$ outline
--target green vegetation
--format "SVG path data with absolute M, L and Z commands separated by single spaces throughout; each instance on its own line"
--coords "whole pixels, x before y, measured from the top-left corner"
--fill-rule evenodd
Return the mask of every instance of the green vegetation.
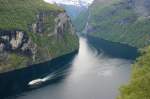
M 60 34 L 54 33 L 55 28 L 57 24 L 55 21 L 55 17 L 56 18 L 58 14 L 66 12 L 61 8 L 55 5 L 49 4 L 45 2 L 42 0 L 0 0 L 0 30 L 10 30 L 8 31 L 15 30 L 20 30 L 26 32 L 31 40 L 32 46 L 30 46 L 32 49 L 33 45 L 36 45 L 35 57 L 22 55 L 16 52 L 11 52 L 7 53 L 7 55 L 5 59 L 0 60 L 0 72 L 4 72 L 21 68 L 25 67 L 29 65 L 47 61 L 52 59 L 72 52 L 78 49 L 78 38 L 74 32 L 70 26 L 69 22 L 68 24 L 68 28 L 64 33 Z M 37 23 L 37 21 L 41 23 L 42 23 L 40 27 L 37 28 L 42 28 L 42 33 L 34 33 L 32 32 L 37 32 L 32 30 L 33 28 L 33 24 Z M 42 14 L 40 13 L 44 13 L 39 17 L 38 15 Z
M 76 35 L 72 34 L 66 32 L 63 37 L 64 38 L 60 38 L 55 35 L 51 37 L 45 36 L 44 38 L 39 35 L 31 33 L 32 34 L 30 34 L 33 41 L 34 42 L 38 45 L 38 54 L 36 56 L 36 60 L 37 58 L 36 62 L 40 62 L 44 60 L 50 60 L 50 58 L 55 58 L 66 54 L 72 52 L 76 49 L 78 48 L 78 42 L 77 44 L 78 40 Z
M 89 35 L 105 39 L 110 41 L 124 43 L 138 48 L 142 48 L 145 47 L 145 48 L 141 50 L 141 55 L 136 61 L 133 65 L 132 75 L 131 79 L 128 84 L 121 87 L 120 90 L 120 94 L 118 98 L 116 99 L 150 99 L 150 45 L 150 30 L 149 25 L 150 27 L 150 22 L 149 17 L 142 16 L 137 13 L 136 10 L 133 5 L 131 5 L 125 0 L 126 1 L 120 0 L 116 0 L 110 1 L 112 0 L 108 0 L 101 2 L 100 0 L 96 0 L 93 4 L 90 9 L 91 16 L 89 22 L 93 29 L 93 33 L 90 33 Z
M 139 17 L 133 8 L 129 6 L 129 5 L 126 1 L 114 0 L 112 2 L 106 3 L 105 4 L 97 3 L 97 2 L 92 5 L 91 10 L 91 15 L 90 24 L 93 28 L 95 30 L 93 34 L 92 32 L 91 35 L 115 42 L 119 42 L 131 45 L 131 46 L 138 47 L 138 48 L 146 46 L 150 44 L 150 27 L 149 29 L 150 24 L 150 20 L 146 17 Z M 101 5 L 103 6 L 100 6 Z
M 120 88 L 121 93 L 119 97 L 117 98 L 120 99 L 150 99 L 150 71 L 149 73 L 150 69 L 150 46 L 145 48 L 141 51 L 142 56 L 139 57 L 133 66 L 132 77 L 128 85 L 126 85 Z
M 0 0 L 0 29 L 7 30 L 15 29 L 19 29 L 23 30 L 28 31 L 28 28 L 30 24 L 35 22 L 36 20 L 36 15 L 40 13 L 38 12 L 47 11 L 52 11 L 57 13 L 58 12 L 64 11 L 64 10 L 60 8 L 55 6 L 55 5 L 48 4 L 46 3 L 42 0 Z
M 77 31 L 80 32 L 84 29 L 86 24 L 88 20 L 88 10 L 85 10 L 81 11 L 81 13 L 77 16 L 78 17 L 74 19 L 76 20 L 73 20 L 73 23 L 76 28 Z
M 0 72 L 3 72 L 6 71 L 4 72 L 17 69 L 25 67 L 30 58 L 28 57 L 23 56 L 12 53 L 13 54 L 10 54 L 8 58 L 4 61 L 2 61 L 4 62 L 0 61 Z

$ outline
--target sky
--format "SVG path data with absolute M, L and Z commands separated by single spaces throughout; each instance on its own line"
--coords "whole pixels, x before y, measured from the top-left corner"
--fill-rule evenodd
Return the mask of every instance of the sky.
M 64 4 L 69 5 L 75 5 L 80 4 L 85 5 L 89 5 L 94 1 L 92 0 L 43 0 L 50 3 Z

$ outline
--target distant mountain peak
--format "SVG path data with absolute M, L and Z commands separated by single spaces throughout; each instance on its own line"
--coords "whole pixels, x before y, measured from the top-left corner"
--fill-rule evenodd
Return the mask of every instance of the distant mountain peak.
M 43 0 L 46 2 L 54 4 L 56 3 L 57 4 L 69 5 L 82 6 L 88 6 L 95 0 Z

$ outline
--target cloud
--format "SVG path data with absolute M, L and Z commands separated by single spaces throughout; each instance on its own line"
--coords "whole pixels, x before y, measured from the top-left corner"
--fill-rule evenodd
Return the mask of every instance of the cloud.
M 50 3 L 64 4 L 71 5 L 77 5 L 81 4 L 84 5 L 88 5 L 92 3 L 94 1 L 92 0 L 43 0 Z

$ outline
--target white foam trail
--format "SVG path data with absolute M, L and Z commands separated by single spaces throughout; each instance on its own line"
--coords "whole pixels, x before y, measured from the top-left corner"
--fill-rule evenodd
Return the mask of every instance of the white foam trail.
M 54 79 L 58 77 L 62 77 L 61 76 L 66 74 L 68 70 L 64 69 L 66 68 L 64 67 L 62 68 L 61 68 L 47 76 L 43 78 L 39 78 L 31 81 L 28 83 L 29 86 L 42 84 L 43 83 L 50 80 Z
M 45 77 L 41 80 L 44 82 L 45 82 L 49 80 L 54 76 L 52 75 L 50 75 Z

